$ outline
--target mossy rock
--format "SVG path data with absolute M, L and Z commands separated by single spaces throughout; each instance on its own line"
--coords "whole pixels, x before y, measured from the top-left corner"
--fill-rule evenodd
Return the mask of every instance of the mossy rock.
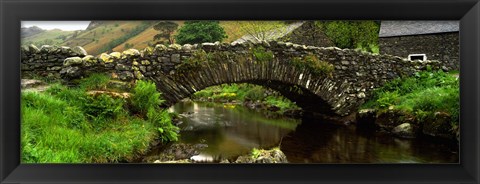
M 119 59 L 121 58 L 121 53 L 119 52 L 113 52 L 108 55 L 112 56 L 112 58 Z
M 414 127 L 415 126 L 409 123 L 404 123 L 399 125 L 394 128 L 393 127 L 392 133 L 397 136 L 403 138 L 415 138 L 416 136 L 415 129 L 418 129 Z
M 83 62 L 82 58 L 78 57 L 68 57 L 70 58 L 66 58 L 63 63 L 64 66 L 70 66 L 77 65 L 81 65 Z
M 427 116 L 423 122 L 423 127 L 422 132 L 427 135 L 435 137 L 439 137 L 443 138 L 452 139 L 456 138 L 455 132 L 451 130 L 453 129 L 451 124 L 452 120 L 451 116 L 447 113 L 443 112 L 435 112 L 433 116 L 428 117 Z
M 379 112 L 375 121 L 375 124 L 379 127 L 384 129 L 388 131 L 391 131 L 396 127 L 401 124 L 405 123 L 409 123 L 413 125 L 417 125 L 415 117 L 405 112 L 399 110 L 391 109 L 392 110 L 388 110 L 381 112 Z

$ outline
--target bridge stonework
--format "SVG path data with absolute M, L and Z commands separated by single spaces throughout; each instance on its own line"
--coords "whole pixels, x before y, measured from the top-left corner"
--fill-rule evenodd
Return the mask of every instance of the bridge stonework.
M 81 48 L 74 48 L 50 46 L 43 46 L 39 49 L 34 46 L 22 47 L 22 57 L 21 63 L 22 75 L 37 75 L 59 77 L 68 80 L 81 77 L 96 72 L 112 73 L 112 77 L 125 81 L 132 81 L 140 79 L 154 81 L 166 102 L 167 106 L 172 105 L 196 92 L 210 86 L 228 83 L 250 83 L 272 88 L 296 103 L 305 110 L 319 113 L 344 116 L 355 112 L 357 108 L 369 98 L 373 89 L 380 87 L 389 80 L 402 76 L 409 76 L 419 71 L 427 68 L 449 70 L 440 61 L 412 61 L 395 56 L 374 54 L 347 49 L 341 49 L 333 47 L 323 48 L 280 42 L 265 42 L 256 44 L 244 43 L 240 44 L 214 43 L 207 43 L 191 45 L 187 44 L 182 46 L 176 44 L 167 46 L 158 45 L 154 48 L 147 47 L 141 51 L 130 49 L 121 53 L 115 52 L 94 57 L 89 55 Z

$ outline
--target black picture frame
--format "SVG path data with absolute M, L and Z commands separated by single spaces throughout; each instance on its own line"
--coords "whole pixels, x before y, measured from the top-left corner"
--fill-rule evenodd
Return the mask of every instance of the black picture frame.
M 480 7 L 478 0 L 325 0 L 181 0 L 174 1 L 168 0 L 155 1 L 151 0 L 21 0 L 0 0 L 0 38 L 1 42 L 0 81 L 0 183 L 160 183 L 479 183 L 479 104 L 479 99 Z M 461 117 L 460 164 L 290 164 L 270 165 L 230 164 L 223 165 L 215 164 L 160 165 L 148 164 L 20 164 L 20 21 L 25 20 L 156 20 L 156 19 L 179 20 L 201 19 L 206 20 L 245 20 L 250 19 L 280 20 L 347 19 L 392 20 L 460 20 L 461 100 Z

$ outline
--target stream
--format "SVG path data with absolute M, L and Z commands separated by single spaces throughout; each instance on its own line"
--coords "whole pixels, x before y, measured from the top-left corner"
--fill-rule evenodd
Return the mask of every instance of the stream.
M 264 113 L 249 109 L 241 106 L 195 102 L 179 102 L 168 110 L 180 114 L 181 124 L 179 125 L 181 129 L 179 142 L 188 144 L 205 145 L 198 155 L 207 158 L 212 158 L 213 163 L 225 159 L 230 159 L 247 154 L 254 148 L 270 149 L 274 147 L 280 147 L 290 163 L 459 163 L 458 144 L 444 141 L 438 141 L 427 137 L 414 139 L 404 139 L 373 131 L 357 129 L 355 125 L 340 125 L 318 119 L 267 118 Z M 159 153 L 159 149 L 153 149 L 147 156 L 152 156 Z

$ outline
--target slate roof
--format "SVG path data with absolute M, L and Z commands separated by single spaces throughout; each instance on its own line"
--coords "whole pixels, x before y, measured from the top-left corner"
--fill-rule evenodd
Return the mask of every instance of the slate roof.
M 431 34 L 438 33 L 455 32 L 459 32 L 459 21 L 382 21 L 380 26 L 379 37 L 388 37 L 401 36 L 412 35 Z

